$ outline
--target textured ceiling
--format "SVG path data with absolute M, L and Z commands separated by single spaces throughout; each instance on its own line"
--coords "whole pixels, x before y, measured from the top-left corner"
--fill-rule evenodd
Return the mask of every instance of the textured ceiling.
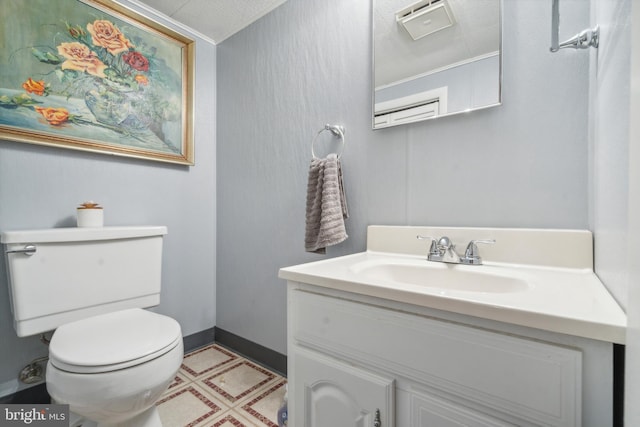
M 140 2 L 170 17 L 218 43 L 246 27 L 285 2 L 287 0 L 141 0 Z

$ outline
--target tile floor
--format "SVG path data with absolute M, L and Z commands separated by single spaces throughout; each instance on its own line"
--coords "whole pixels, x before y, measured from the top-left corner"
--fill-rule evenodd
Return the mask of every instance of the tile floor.
M 276 414 L 285 392 L 286 378 L 268 370 L 217 344 L 213 344 L 184 355 L 183 363 L 174 381 L 157 404 L 164 427 L 230 427 L 277 426 Z

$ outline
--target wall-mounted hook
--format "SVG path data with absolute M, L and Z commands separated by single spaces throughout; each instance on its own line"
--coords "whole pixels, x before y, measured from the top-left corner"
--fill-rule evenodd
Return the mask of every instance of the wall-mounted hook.
M 584 30 L 571 38 L 559 44 L 559 0 L 552 0 L 552 38 L 550 50 L 552 52 L 556 52 L 564 48 L 585 49 L 591 47 L 598 48 L 599 44 L 599 26 L 597 25 L 593 28 Z
M 311 146 L 312 158 L 317 159 L 315 152 L 314 146 L 317 139 L 319 135 L 325 131 L 330 131 L 334 135 L 340 139 L 341 143 L 341 147 L 340 152 L 336 153 L 337 157 L 340 158 L 344 150 L 345 142 L 345 136 L 344 138 L 345 131 L 345 127 L 340 125 L 336 125 L 326 124 L 316 135 L 312 141 Z
M 334 125 L 326 124 L 324 128 L 326 130 L 328 130 L 332 132 L 335 136 L 339 137 L 343 137 L 345 130 L 344 126 L 338 125 Z

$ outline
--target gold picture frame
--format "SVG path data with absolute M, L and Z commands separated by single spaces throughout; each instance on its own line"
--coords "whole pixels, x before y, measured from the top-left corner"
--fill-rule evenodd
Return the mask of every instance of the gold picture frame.
M 49 0 L 4 0 L 0 12 L 0 40 L 4 41 L 0 54 L 0 139 L 187 165 L 194 165 L 193 105 L 195 41 L 133 10 L 111 0 L 56 0 L 55 5 Z

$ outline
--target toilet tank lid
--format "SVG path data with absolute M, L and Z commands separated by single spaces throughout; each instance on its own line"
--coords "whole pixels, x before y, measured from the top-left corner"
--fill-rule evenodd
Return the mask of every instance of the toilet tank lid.
M 113 226 L 115 227 L 75 228 L 77 227 L 30 230 L 7 231 L 0 233 L 0 243 L 7 244 L 20 243 L 72 242 L 77 241 L 112 240 L 116 239 L 135 238 L 155 236 L 161 236 L 168 233 L 166 226 Z

